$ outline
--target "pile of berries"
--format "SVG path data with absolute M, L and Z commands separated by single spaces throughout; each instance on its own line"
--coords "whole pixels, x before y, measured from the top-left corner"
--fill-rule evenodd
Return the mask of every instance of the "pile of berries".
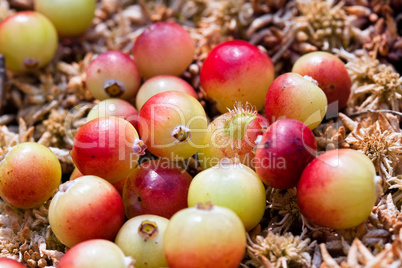
M 71 155 L 76 168 L 68 182 L 61 182 L 61 166 L 55 155 L 46 147 L 33 142 L 20 144 L 12 148 L 0 163 L 0 197 L 10 205 L 22 209 L 36 208 L 51 198 L 49 213 L 50 227 L 58 239 L 69 248 L 57 267 L 130 267 L 134 258 L 136 267 L 238 267 L 244 256 L 247 234 L 263 220 L 266 204 L 266 188 L 288 189 L 297 186 L 297 199 L 300 210 L 306 218 L 317 225 L 338 229 L 354 228 L 368 218 L 376 199 L 375 167 L 366 156 L 352 149 L 332 150 L 317 156 L 317 144 L 312 130 L 327 116 L 345 107 L 350 93 L 351 82 L 343 62 L 328 52 L 312 52 L 302 57 L 295 63 L 291 72 L 275 76 L 273 63 L 268 55 L 258 47 L 242 40 L 227 41 L 215 47 L 204 61 L 200 74 L 200 84 L 209 101 L 215 105 L 221 115 L 211 120 L 198 99 L 197 91 L 180 76 L 194 60 L 195 43 L 189 33 L 179 24 L 167 22 L 149 24 L 136 40 L 130 55 L 117 51 L 108 51 L 94 58 L 86 71 L 86 86 L 98 103 L 88 114 L 87 121 L 75 136 Z M 55 56 L 59 37 L 77 37 L 87 29 L 94 15 L 95 1 L 57 1 L 35 0 L 35 11 L 18 12 L 0 23 L 0 53 L 4 54 L 7 69 L 16 73 L 32 72 L 47 65 Z M 201 170 L 193 177 L 181 166 L 194 156 Z

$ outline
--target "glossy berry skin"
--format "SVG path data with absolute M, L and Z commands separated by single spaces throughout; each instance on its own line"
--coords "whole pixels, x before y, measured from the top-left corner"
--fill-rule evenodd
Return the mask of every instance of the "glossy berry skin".
M 136 131 L 132 124 L 121 118 L 112 116 L 108 117 L 103 117 L 89 121 L 79 129 L 74 139 L 71 155 L 74 163 L 81 173 L 85 175 L 93 175 L 101 177 L 110 182 L 113 183 L 122 179 L 128 175 L 136 165 L 140 155 L 143 153 L 144 149 Z
M 337 114 L 338 111 L 346 106 L 351 90 L 351 80 L 344 63 L 336 56 L 330 53 L 322 51 L 318 51 L 314 52 L 308 53 L 299 58 L 293 66 L 292 71 L 303 76 L 306 75 L 310 76 L 318 82 L 318 86 L 323 90 L 326 95 L 329 105 L 335 104 L 332 112 Z
M 139 111 L 146 101 L 153 96 L 159 93 L 167 91 L 179 91 L 184 92 L 192 96 L 197 99 L 198 98 L 197 94 L 192 86 L 184 80 L 178 77 L 170 75 L 157 75 L 145 81 L 141 86 L 136 96 L 136 107 Z
M 25 266 L 21 263 L 16 260 L 10 258 L 4 257 L 0 257 L 0 267 L 3 268 L 25 268 Z
M 93 107 L 90 111 L 87 116 L 87 121 L 102 117 L 113 116 L 120 117 L 126 120 L 132 124 L 137 129 L 138 111 L 130 103 L 124 100 L 115 98 L 113 99 L 106 99 L 100 102 Z
M 297 187 L 297 202 L 301 212 L 310 221 L 318 225 L 335 229 L 345 229 L 357 226 L 366 220 L 369 216 L 375 203 L 377 196 L 375 177 L 376 173 L 375 168 L 370 159 L 365 155 L 355 150 L 349 149 L 340 149 L 328 151 L 320 155 L 307 166 L 303 172 Z
M 23 209 L 27 209 L 37 207 L 41 205 L 48 200 L 57 189 L 61 181 L 62 172 L 60 162 L 50 149 L 40 144 L 33 142 L 25 142 L 17 145 L 11 149 L 0 163 L 0 195 L 2 199 L 12 206 Z
M 48 18 L 54 25 L 59 35 L 65 37 L 71 37 L 78 36 L 85 32 L 92 23 L 92 19 L 95 17 L 96 0 L 34 0 L 34 6 L 35 10 L 39 12 Z
M 253 168 L 254 150 L 258 136 L 262 135 L 269 125 L 268 120 L 264 117 L 260 115 L 255 111 L 244 109 L 240 107 L 221 115 L 213 120 L 208 126 L 208 131 L 205 140 L 205 147 L 201 149 L 198 155 L 201 166 L 205 169 L 215 165 L 223 158 L 238 158 L 241 163 L 250 167 Z
M 264 98 L 270 85 L 274 79 L 274 66 L 269 56 L 263 52 L 257 47 L 243 40 L 234 40 L 225 42 L 212 49 L 203 64 L 200 74 L 200 81 L 202 89 L 207 93 L 207 96 L 215 101 L 219 112 L 226 113 L 227 109 L 233 107 L 235 101 L 241 102 L 244 106 L 248 102 L 256 106 L 257 110 L 262 110 L 264 106 Z
M 296 73 L 286 73 L 277 77 L 270 86 L 265 98 L 265 110 L 268 120 L 272 123 L 278 120 L 287 118 L 299 120 L 309 126 L 310 129 L 313 129 L 320 124 L 326 113 L 327 109 L 327 99 L 325 94 L 310 78 L 306 78 Z
M 186 268 L 212 267 L 229 268 L 238 268 L 242 259 L 246 246 L 246 235 L 242 222 L 234 212 L 227 208 L 216 206 L 208 207 L 199 203 L 196 207 L 192 207 L 181 210 L 172 217 L 165 232 L 163 247 L 169 267 Z
M 125 182 L 127 178 L 128 177 L 126 177 L 122 179 L 113 183 L 112 184 L 116 190 L 117 190 L 121 197 L 123 194 L 123 189 Z M 74 180 L 80 177 L 85 176 L 85 175 L 81 173 L 78 169 L 79 168 L 75 168 L 71 174 L 69 178 L 70 181 Z
M 223 159 L 218 164 L 197 174 L 191 182 L 188 194 L 188 206 L 191 207 L 200 202 L 211 202 L 219 206 L 225 207 L 230 209 L 236 213 L 242 221 L 246 230 L 250 231 L 260 222 L 264 214 L 266 203 L 266 197 L 264 185 L 253 169 L 228 159 Z
M 134 59 L 137 64 L 143 78 L 149 78 L 158 75 L 172 75 L 177 76 L 184 72 L 193 60 L 195 49 L 195 43 L 187 31 L 179 24 L 168 22 L 157 22 L 146 27 L 142 34 L 135 41 L 132 52 Z
M 102 53 L 91 62 L 86 71 L 86 80 L 87 88 L 96 99 L 103 100 L 113 98 L 117 98 L 127 100 L 129 100 L 135 96 L 141 84 L 141 77 L 137 66 L 133 60 L 127 55 L 119 51 L 107 51 L 109 52 Z
M 203 145 L 206 133 L 207 125 L 207 118 L 203 107 L 195 98 L 185 93 L 176 91 L 168 91 L 159 93 L 150 98 L 141 109 L 139 113 L 139 122 L 138 127 L 141 138 L 145 143 L 149 151 L 156 156 L 176 161 L 188 158 L 195 154 Z
M 123 197 L 123 190 L 125 183 L 127 179 L 127 177 L 124 178 L 116 182 L 112 183 L 112 184 L 116 190 L 117 190 L 121 197 L 122 195 Z
M 114 268 L 128 268 L 133 267 L 134 260 L 130 257 L 126 257 L 122 251 L 117 245 L 110 241 L 102 239 L 93 239 L 84 241 L 74 246 L 67 251 L 65 255 L 63 255 L 57 267 L 62 268 L 77 268 L 79 267 L 84 268 L 88 267 L 107 268 L 113 267 Z
M 53 58 L 56 52 L 58 44 L 58 38 L 56 30 L 52 23 L 44 16 L 38 12 L 30 11 L 26 11 L 22 12 L 18 12 L 8 17 L 0 23 L 0 53 L 4 54 L 6 67 L 12 71 L 20 73 L 35 70 L 48 64 Z
M 123 251 L 127 256 L 131 256 L 135 261 L 135 268 L 161 267 L 168 267 L 163 249 L 163 239 L 169 220 L 160 216 L 152 215 L 142 215 L 129 219 L 121 228 L 116 237 L 115 242 Z
M 149 214 L 157 215 L 162 217 L 169 218 L 179 210 L 187 207 L 188 190 L 192 179 L 191 175 L 181 168 L 176 163 L 161 159 L 159 160 L 152 160 L 141 164 L 130 173 L 123 188 L 123 200 L 125 207 L 126 217 L 131 218 L 138 215 Z
M 71 247 L 86 240 L 93 239 L 99 239 L 114 240 L 116 235 L 124 222 L 124 206 L 121 196 L 111 184 L 102 178 L 94 176 L 85 176 L 69 181 L 60 186 L 60 189 L 53 198 L 49 207 L 49 222 L 52 229 L 57 238 L 66 246 Z
M 269 126 L 256 150 L 254 161 L 256 171 L 261 180 L 267 185 L 274 188 L 283 189 L 288 189 L 296 186 L 305 167 L 315 158 L 317 151 L 317 146 L 314 134 L 306 125 L 299 121 L 294 119 L 282 119 Z

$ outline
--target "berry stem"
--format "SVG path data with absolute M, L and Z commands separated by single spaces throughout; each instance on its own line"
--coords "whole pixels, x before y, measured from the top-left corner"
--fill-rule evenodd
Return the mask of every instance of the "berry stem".
M 158 228 L 156 223 L 152 221 L 146 220 L 145 220 L 141 222 L 141 224 L 138 229 L 138 233 L 144 240 L 145 241 L 148 239 L 155 237 L 158 233 Z
M 145 153 L 145 149 L 146 151 L 147 147 L 143 141 L 137 138 L 136 138 L 134 142 L 134 147 L 133 145 L 134 152 L 138 154 L 139 155 L 144 155 Z
M 185 126 L 180 125 L 180 126 L 175 127 L 173 131 L 172 132 L 172 136 L 178 140 L 179 142 L 183 142 L 190 138 L 191 136 L 191 130 Z
M 118 97 L 124 94 L 125 88 L 123 84 L 119 81 L 115 80 L 111 79 L 113 80 L 107 80 L 104 84 L 104 90 L 107 95 L 111 97 Z

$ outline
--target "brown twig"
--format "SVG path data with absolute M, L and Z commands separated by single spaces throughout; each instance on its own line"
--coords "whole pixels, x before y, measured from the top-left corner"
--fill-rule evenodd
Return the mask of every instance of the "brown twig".
M 356 113 L 349 115 L 350 118 L 354 117 L 358 117 L 359 116 L 364 115 L 370 112 L 371 113 L 389 113 L 394 114 L 400 116 L 402 116 L 402 112 L 394 111 L 395 110 L 382 109 L 378 110 L 370 109 L 366 109 L 368 110 Z

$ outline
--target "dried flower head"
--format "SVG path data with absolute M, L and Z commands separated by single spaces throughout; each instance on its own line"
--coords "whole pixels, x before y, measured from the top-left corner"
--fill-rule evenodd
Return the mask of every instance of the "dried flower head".
M 65 118 L 66 118 L 68 111 L 64 109 L 60 108 L 58 109 L 52 109 L 47 119 L 43 120 L 41 125 L 37 126 L 36 129 L 38 131 L 42 130 L 41 139 L 37 142 L 48 147 L 68 148 L 72 149 L 70 145 L 66 140 Z
M 376 255 L 373 254 L 370 249 L 365 246 L 362 241 L 357 238 L 354 240 L 348 251 L 346 260 L 339 265 L 337 261 L 333 258 L 332 258 L 328 252 L 325 244 L 320 244 L 321 254 L 324 262 L 322 263 L 321 267 L 345 268 L 368 267 L 401 267 L 401 261 L 400 256 L 402 256 L 402 233 L 399 233 L 399 236 L 392 243 L 388 243 L 384 245 L 383 250 Z
M 402 134 L 399 128 L 398 124 L 392 123 L 393 120 L 397 120 L 395 116 L 388 114 L 385 116 L 381 113 L 373 113 L 363 121 L 356 123 L 356 125 L 349 130 L 353 131 L 346 137 L 345 141 L 350 144 L 351 148 L 355 149 L 367 155 L 373 163 L 377 171 L 381 177 L 386 182 L 385 189 L 387 188 L 389 183 L 388 180 L 395 175 L 395 169 L 401 158 L 402 154 Z M 350 126 L 347 121 L 347 117 L 340 113 L 339 115 L 344 124 Z
M 316 137 L 318 151 L 326 151 L 341 148 L 350 148 L 349 144 L 345 141 L 346 135 L 346 131 L 344 126 L 339 126 L 338 122 L 331 122 L 324 124 L 322 124 L 317 127 L 313 131 Z
M 372 216 L 370 217 L 375 217 L 371 219 L 371 221 L 377 228 L 381 228 L 387 230 L 392 230 L 397 218 L 400 213 L 396 207 L 393 200 L 392 195 L 393 194 L 387 194 L 382 197 L 378 204 L 374 207 L 372 212 Z
M 343 45 L 342 41 L 345 39 L 345 31 L 347 24 L 346 14 L 343 8 L 343 1 L 335 5 L 336 1 L 331 0 L 327 1 L 315 0 L 297 0 L 299 10 L 301 15 L 295 19 L 297 22 L 306 24 L 308 28 L 309 38 L 310 42 L 322 50 L 329 50 L 335 47 L 342 47 Z
M 89 51 L 81 61 L 77 62 L 72 62 L 71 64 L 61 61 L 57 63 L 57 70 L 59 73 L 61 82 L 59 86 L 64 95 L 61 104 L 64 107 L 71 107 L 77 105 L 81 101 L 88 101 L 93 98 L 90 92 L 86 87 L 86 70 L 92 60 L 94 54 Z
M 391 1 L 382 1 L 378 1 L 379 2 L 387 2 L 389 3 L 372 3 L 373 7 L 373 11 L 376 13 L 381 13 L 382 17 L 379 18 L 377 14 L 370 14 L 368 18 L 372 18 L 375 22 L 369 36 L 369 38 L 363 45 L 364 48 L 368 50 L 370 55 L 376 55 L 387 58 L 392 62 L 396 62 L 401 59 L 402 53 L 402 40 L 398 32 L 397 21 L 393 18 L 392 9 L 389 5 Z
M 25 210 L 25 211 L 14 209 L 7 205 L 2 201 L 0 201 L 0 256 L 13 258 L 23 263 L 29 267 L 43 267 L 52 265 L 56 266 L 65 251 L 65 246 L 60 243 L 51 231 L 48 220 L 48 211 L 49 201 L 40 207 L 35 209 Z
M 373 258 L 373 256 L 369 249 L 366 248 L 360 240 L 357 237 L 353 242 L 348 251 L 348 255 L 346 261 L 342 261 L 342 267 L 362 267 L 361 264 L 366 264 L 369 260 Z M 324 261 L 322 265 L 326 267 L 340 268 L 341 266 L 332 258 L 328 252 L 325 244 L 320 244 L 321 254 Z
M 302 240 L 299 236 L 295 236 L 291 233 L 286 233 L 283 235 L 276 234 L 269 232 L 265 235 L 258 235 L 254 238 L 252 238 L 248 235 L 247 253 L 251 259 L 244 264 L 259 268 L 268 267 L 307 267 L 311 266 L 311 257 L 310 253 L 316 244 L 316 241 L 311 242 L 309 238 Z
M 297 204 L 297 199 L 296 188 L 292 188 L 287 190 L 282 190 L 271 188 L 267 189 L 267 198 L 268 208 L 270 209 L 271 219 L 269 226 L 275 233 L 287 232 L 294 224 L 302 223 L 301 224 L 302 237 L 306 231 L 306 229 L 315 230 L 318 228 L 313 226 L 301 213 L 299 208 Z
M 64 49 L 65 54 L 83 54 L 89 52 L 102 53 L 111 50 L 119 50 L 128 54 L 132 47 L 135 39 L 142 31 L 144 26 L 148 23 L 168 18 L 165 15 L 167 9 L 165 4 L 161 1 L 137 1 L 140 3 L 133 5 L 131 1 L 123 0 L 118 1 L 110 0 L 102 0 L 96 9 L 92 27 L 89 28 L 80 40 L 80 43 L 75 45 L 68 44 Z M 71 51 L 71 47 L 75 48 L 76 51 Z
M 281 32 L 284 37 L 281 43 L 281 48 L 271 57 L 275 63 L 279 63 L 279 58 L 289 58 L 292 65 L 301 55 L 318 50 L 323 51 L 331 51 L 335 48 L 349 47 L 350 44 L 363 43 L 369 41 L 369 34 L 368 29 L 360 30 L 364 25 L 360 22 L 365 15 L 360 12 L 356 11 L 356 8 L 352 9 L 344 6 L 344 1 L 326 0 L 296 0 L 297 5 L 296 12 L 293 16 L 288 17 L 284 27 L 280 28 Z M 291 14 L 293 7 L 287 6 L 286 10 L 287 14 Z M 281 24 L 274 24 L 279 26 Z
M 224 41 L 238 37 L 244 36 L 243 30 L 252 22 L 254 12 L 251 4 L 243 0 L 232 0 L 228 1 L 216 0 L 191 0 L 186 2 L 178 12 L 179 16 L 185 20 L 184 24 L 194 26 L 196 27 L 189 27 L 188 29 L 196 43 L 196 58 L 201 61 L 205 59 L 212 48 Z
M 34 140 L 33 136 L 34 134 L 34 127 L 30 127 L 28 128 L 25 122 L 22 118 L 20 118 L 19 123 L 18 129 L 18 133 L 11 131 L 6 125 L 0 126 L 0 161 L 4 158 L 5 154 L 9 151 L 10 148 L 20 143 L 25 142 L 33 142 Z
M 364 53 L 360 56 L 347 52 L 344 50 L 335 50 L 338 55 L 344 58 L 348 61 L 346 67 L 349 73 L 352 83 L 351 95 L 349 101 L 348 113 L 367 111 L 371 109 L 390 109 L 396 111 L 400 110 L 399 102 L 402 97 L 402 78 L 390 65 L 382 64 L 376 59 Z

